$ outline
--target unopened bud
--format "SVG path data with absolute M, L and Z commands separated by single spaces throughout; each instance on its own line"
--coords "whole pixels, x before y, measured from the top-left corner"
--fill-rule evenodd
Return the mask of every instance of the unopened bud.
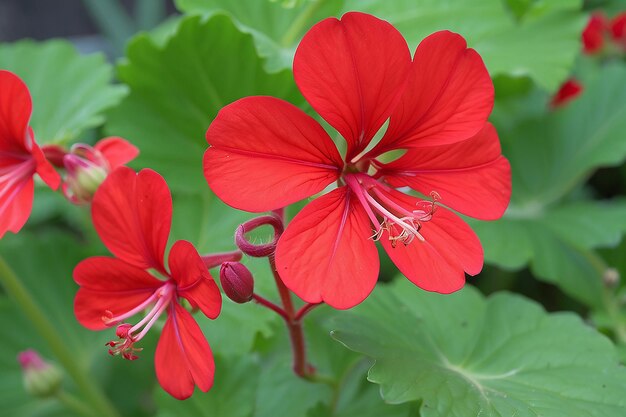
M 224 292 L 229 298 L 237 303 L 248 303 L 252 298 L 254 290 L 254 281 L 251 272 L 242 264 L 238 262 L 226 262 L 221 265 L 220 272 L 220 281 Z
M 602 278 L 604 285 L 609 288 L 614 288 L 619 284 L 620 280 L 620 274 L 618 270 L 614 268 L 607 268 L 604 272 Z
M 18 354 L 18 359 L 23 371 L 23 383 L 26 391 L 31 395 L 42 398 L 47 398 L 55 395 L 60 388 L 63 376 L 61 371 L 58 367 L 43 360 L 35 350 L 27 350 Z
M 64 191 L 66 195 L 72 202 L 79 203 L 85 203 L 91 201 L 97 189 L 106 178 L 108 173 L 108 169 L 84 158 L 74 154 L 68 154 L 64 156 L 64 165 L 67 172 L 67 176 L 64 186 Z

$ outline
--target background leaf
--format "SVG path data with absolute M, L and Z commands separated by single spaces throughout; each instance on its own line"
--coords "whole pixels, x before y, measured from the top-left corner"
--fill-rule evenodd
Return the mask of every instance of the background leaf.
M 468 287 L 452 295 L 441 295 L 422 291 L 402 279 L 385 288 L 378 288 L 373 296 L 347 314 L 339 316 L 333 336 L 349 348 L 374 358 L 377 363 L 370 369 L 368 380 L 380 384 L 383 397 L 392 404 L 422 399 L 421 416 L 426 417 L 500 416 L 504 415 L 558 417 L 563 415 L 609 417 L 622 415 L 626 402 L 622 394 L 626 386 L 626 371 L 619 363 L 614 347 L 607 339 L 582 323 L 576 315 L 564 313 L 548 314 L 538 305 L 519 296 L 503 293 L 485 299 L 475 289 Z
M 482 240 L 486 261 L 510 269 L 518 269 L 528 264 L 538 278 L 557 284 L 565 292 L 590 306 L 602 307 L 602 276 L 605 265 L 591 249 L 618 245 L 626 228 L 626 201 L 619 199 L 604 202 L 581 197 L 571 192 L 578 189 L 597 167 L 621 163 L 626 156 L 626 142 L 622 139 L 626 126 L 626 87 L 623 82 L 626 72 L 622 66 L 611 65 L 582 74 L 586 89 L 582 96 L 563 109 L 533 117 L 512 128 L 499 130 L 503 143 L 503 151 L 512 164 L 513 192 L 510 206 L 502 219 L 494 222 L 470 222 Z
M 253 36 L 260 56 L 267 57 L 265 68 L 272 73 L 286 68 L 290 69 L 297 44 L 307 30 L 316 23 L 325 18 L 337 14 L 340 10 L 344 0 L 305 0 L 293 5 L 286 5 L 278 1 L 258 0 L 241 0 L 237 1 L 223 0 L 176 0 L 177 7 L 183 12 L 210 15 L 221 12 L 228 13 L 236 23 L 240 30 Z
M 26 40 L 11 44 L 0 44 L 0 68 L 9 70 L 20 76 L 28 86 L 33 100 L 33 112 L 31 122 L 38 143 L 57 143 L 66 144 L 77 139 L 85 130 L 101 125 L 104 121 L 104 111 L 118 103 L 127 91 L 123 86 L 111 85 L 112 71 L 103 54 L 80 55 L 69 42 L 57 40 L 40 43 Z

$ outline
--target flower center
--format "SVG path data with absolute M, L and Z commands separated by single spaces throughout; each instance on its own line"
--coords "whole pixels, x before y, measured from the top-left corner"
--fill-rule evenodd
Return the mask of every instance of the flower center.
M 345 175 L 345 182 L 355 194 L 364 208 L 374 228 L 374 233 L 371 237 L 374 241 L 381 239 L 385 231 L 391 243 L 391 246 L 395 248 L 398 242 L 408 245 L 416 239 L 422 242 L 426 240 L 420 232 L 423 224 L 431 220 L 437 208 L 436 202 L 440 197 L 434 190 L 431 194 L 432 201 L 424 200 L 418 201 L 414 209 L 407 209 L 389 196 L 395 190 L 364 174 Z
M 111 312 L 107 310 L 102 318 L 105 324 L 112 325 L 132 316 L 147 308 L 151 304 L 155 303 L 143 319 L 134 325 L 127 323 L 122 323 L 117 326 L 116 333 L 118 340 L 107 341 L 106 345 L 110 347 L 109 354 L 114 356 L 121 355 L 124 359 L 131 360 L 139 358 L 135 353 L 144 349 L 135 347 L 135 343 L 142 339 L 174 299 L 176 294 L 176 288 L 175 284 L 171 282 L 167 282 L 156 290 L 151 296 L 139 305 L 125 313 L 115 316 Z

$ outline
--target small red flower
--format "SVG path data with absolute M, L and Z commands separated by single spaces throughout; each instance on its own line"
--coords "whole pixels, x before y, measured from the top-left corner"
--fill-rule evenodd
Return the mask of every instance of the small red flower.
M 584 53 L 592 55 L 599 52 L 603 49 L 605 42 L 604 36 L 608 25 L 606 18 L 603 13 L 593 13 L 590 18 L 582 34 L 583 48 Z
M 32 113 L 32 101 L 27 87 L 19 77 L 8 71 L 0 70 L 0 239 L 8 231 L 16 233 L 23 227 L 31 213 L 34 193 L 34 183 L 33 176 L 37 173 L 45 183 L 53 189 L 59 188 L 60 177 L 53 167 L 45 158 L 41 150 L 35 141 L 33 132 L 28 124 Z
M 575 99 L 583 92 L 583 87 L 576 79 L 572 78 L 564 82 L 559 89 L 552 98 L 550 102 L 550 107 L 554 109 L 565 106 L 566 104 Z
M 611 22 L 610 30 L 612 39 L 622 50 L 626 51 L 626 12 L 622 12 L 614 17 Z
M 336 308 L 350 308 L 366 298 L 378 280 L 379 260 L 374 240 L 379 240 L 401 272 L 421 288 L 446 294 L 464 286 L 464 271 L 474 276 L 482 269 L 483 253 L 479 240 L 467 224 L 440 203 L 478 219 L 499 219 L 508 205 L 511 190 L 509 165 L 501 152 L 496 130 L 486 122 L 493 105 L 493 84 L 479 55 L 458 35 L 447 31 L 437 32 L 423 40 L 412 58 L 402 35 L 388 23 L 363 13 L 346 13 L 341 20 L 329 18 L 314 26 L 304 37 L 297 50 L 294 62 L 294 78 L 306 100 L 347 141 L 347 153 L 343 159 L 322 125 L 290 103 L 271 97 L 247 97 L 224 107 L 206 132 L 210 147 L 204 155 L 204 173 L 210 187 L 226 203 L 238 209 L 256 212 L 280 208 L 318 193 L 337 180 L 338 187 L 309 203 L 291 222 L 277 244 L 276 265 L 285 284 L 308 303 L 325 302 Z M 385 164 L 384 154 L 396 150 L 408 150 L 399 159 Z M 395 190 L 407 186 L 429 197 L 422 200 Z M 372 141 L 387 119 L 389 126 L 376 145 Z
M 172 201 L 165 179 L 152 170 L 143 170 L 138 174 L 126 167 L 120 167 L 112 173 L 97 191 L 92 203 L 92 215 L 95 228 L 104 244 L 116 257 L 92 257 L 81 262 L 74 270 L 74 278 L 80 287 L 74 302 L 75 313 L 79 322 L 89 329 L 98 330 L 117 325 L 117 340 L 109 342 L 109 353 L 133 360 L 141 349 L 135 346 L 145 335 L 164 312 L 168 316 L 156 349 L 155 364 L 157 377 L 164 390 L 178 399 L 184 399 L 192 395 L 195 384 L 205 393 L 213 384 L 214 364 L 211 350 L 201 330 L 191 315 L 177 300 L 182 297 L 212 320 L 219 315 L 221 307 L 221 294 L 198 253 L 188 241 L 176 241 L 169 252 L 169 272 L 165 266 L 163 260 L 171 225 Z M 126 322 L 132 317 L 148 309 L 146 316 L 134 325 Z M 152 270 L 165 280 L 152 276 L 147 270 Z

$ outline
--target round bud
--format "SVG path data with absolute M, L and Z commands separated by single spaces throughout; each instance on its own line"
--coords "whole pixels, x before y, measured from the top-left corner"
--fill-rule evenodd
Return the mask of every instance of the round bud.
M 254 290 L 254 281 L 251 272 L 242 264 L 238 262 L 225 262 L 221 264 L 220 273 L 220 281 L 224 292 L 229 298 L 237 303 L 248 303 L 252 298 Z
M 31 395 L 42 398 L 47 398 L 55 395 L 60 390 L 63 375 L 60 369 L 54 365 L 46 362 L 42 359 L 36 351 L 32 350 L 27 350 L 18 354 L 18 359 L 23 371 L 23 381 L 25 389 Z
M 618 270 L 614 268 L 607 268 L 604 272 L 602 277 L 604 285 L 609 288 L 613 288 L 617 287 L 620 281 L 620 274 Z

